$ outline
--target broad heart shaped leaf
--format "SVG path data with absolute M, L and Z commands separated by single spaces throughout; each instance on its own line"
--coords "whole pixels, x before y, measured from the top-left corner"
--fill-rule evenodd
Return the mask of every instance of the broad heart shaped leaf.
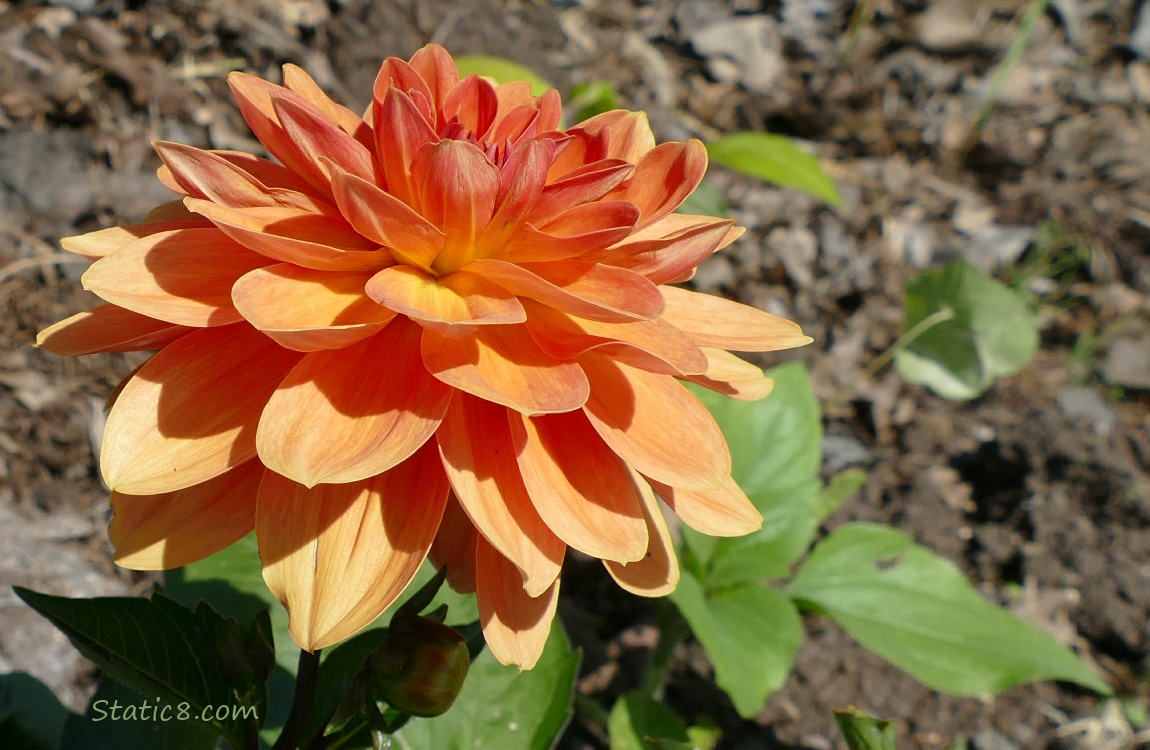
M 636 690 L 621 696 L 615 703 L 609 715 L 608 728 L 610 739 L 610 750 L 651 750 L 654 744 L 648 740 L 668 740 L 681 743 L 687 748 L 691 748 L 686 728 L 679 717 L 667 706 L 655 700 L 646 691 Z
M 901 375 L 909 381 L 925 385 L 946 398 L 963 400 L 977 397 L 986 391 L 996 378 L 1017 373 L 1033 358 L 1038 346 L 1038 333 L 1031 314 L 1020 296 L 964 261 L 958 261 L 935 271 L 922 274 L 908 281 L 906 291 L 904 334 L 934 314 L 949 310 L 952 317 L 929 327 L 896 354 L 895 363 Z
M 226 626 L 221 616 L 209 607 L 201 605 L 194 612 L 158 593 L 149 599 L 114 597 L 83 599 L 56 597 L 16 588 L 21 599 L 61 630 L 78 650 L 111 677 L 141 691 L 143 695 L 173 706 L 185 704 L 194 716 L 208 716 L 211 727 L 236 747 L 243 747 L 249 721 L 239 716 L 217 719 L 210 711 L 217 707 L 254 708 L 254 719 L 250 720 L 257 727 L 266 716 L 267 694 L 263 684 L 250 680 L 244 684 L 228 686 L 223 673 L 224 660 L 217 652 L 215 637 Z
M 152 750 L 214 750 L 220 746 L 220 736 L 205 723 L 191 717 L 183 718 L 179 704 L 158 703 L 155 696 L 146 696 L 105 676 L 101 680 L 84 715 L 73 714 L 68 717 L 59 746 L 61 750 L 80 748 L 84 750 L 121 750 L 138 748 Z M 146 705 L 150 707 L 168 708 L 168 720 L 138 720 Z M 123 718 L 132 710 L 137 718 L 131 721 Z
M 573 650 L 556 619 L 540 660 L 532 670 L 520 672 L 516 667 L 500 665 L 488 651 L 484 651 L 472 664 L 459 697 L 449 711 L 438 717 L 427 719 L 413 719 L 393 737 L 393 747 L 402 750 L 472 750 L 480 747 L 502 750 L 546 750 L 553 746 L 570 717 L 580 653 Z
M 730 697 L 739 715 L 749 719 L 757 713 L 771 693 L 781 687 L 790 672 L 794 657 L 802 638 L 802 622 L 795 608 L 785 595 L 772 588 L 755 583 L 745 582 L 717 592 L 707 593 L 694 577 L 685 571 L 677 588 L 670 596 L 705 649 L 714 667 L 716 682 Z
M 58 747 L 64 724 L 70 713 L 59 701 L 48 686 L 29 674 L 18 672 L 0 675 L 0 747 L 23 748 L 30 750 L 54 750 Z
M 798 147 L 786 137 L 772 134 L 751 132 L 738 132 L 707 143 L 706 147 L 711 161 L 778 185 L 799 190 L 819 198 L 836 207 L 841 204 L 841 199 L 833 182 L 823 169 L 816 158 Z
M 842 526 L 816 546 L 789 585 L 788 592 L 797 603 L 828 615 L 863 645 L 934 689 L 961 695 L 985 695 L 997 693 L 1022 683 L 1045 679 L 1068 680 L 1105 694 L 1112 692 L 1104 681 L 1069 651 L 1041 631 L 982 599 L 953 564 L 914 544 L 907 535 L 888 527 L 861 523 Z
M 822 427 L 819 407 L 805 367 L 800 362 L 789 362 L 768 370 L 767 374 L 774 382 L 774 390 L 765 398 L 756 402 L 739 401 L 695 386 L 692 390 L 715 417 L 730 446 L 733 463 L 732 476 L 765 518 L 761 529 L 741 538 L 715 539 L 684 528 L 684 539 L 691 557 L 703 568 L 695 571 L 710 589 L 736 583 L 778 577 L 787 574 L 790 564 L 806 550 L 815 528 L 815 510 L 821 488 L 817 476 L 821 458 Z
M 482 55 L 470 55 L 453 58 L 461 76 L 473 74 L 493 79 L 498 83 L 506 83 L 514 81 L 524 81 L 530 84 L 532 94 L 537 97 L 553 86 L 527 66 L 501 57 Z
M 834 711 L 835 721 L 850 750 L 897 750 L 894 724 L 890 721 L 877 719 L 851 706 L 847 709 Z

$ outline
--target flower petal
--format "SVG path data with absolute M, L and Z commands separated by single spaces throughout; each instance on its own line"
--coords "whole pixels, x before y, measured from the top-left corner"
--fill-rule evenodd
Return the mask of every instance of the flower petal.
M 534 224 L 543 224 L 553 219 L 564 211 L 599 199 L 626 180 L 634 168 L 633 164 L 617 159 L 606 159 L 591 163 L 564 176 L 559 180 L 546 185 L 539 200 L 533 207 L 527 219 Z
M 730 475 L 731 458 L 723 435 L 714 419 L 698 400 L 674 378 L 651 373 L 588 353 L 581 361 L 591 384 L 591 395 L 583 410 L 602 438 L 627 464 L 646 475 L 675 486 L 691 489 L 714 489 Z
M 680 329 L 701 346 L 740 351 L 772 351 L 802 346 L 814 340 L 803 334 L 796 323 L 755 308 L 718 297 L 673 287 L 664 286 L 659 288 L 666 301 L 663 319 Z
M 389 471 L 362 481 L 308 488 L 269 472 L 260 487 L 255 523 L 266 584 L 289 612 L 289 631 L 294 641 L 306 650 L 315 651 L 347 638 L 371 623 L 403 592 L 418 570 L 430 548 L 446 504 L 448 486 L 433 448 L 429 446 Z
M 456 394 L 436 436 L 445 470 L 461 506 L 485 540 L 519 569 L 515 585 L 536 596 L 548 590 L 559 574 L 566 546 L 541 519 L 526 491 L 514 455 L 507 410 L 503 407 L 462 394 Z
M 411 57 L 409 65 L 422 79 L 428 88 L 431 102 L 436 111 L 442 111 L 444 100 L 461 80 L 454 60 L 443 46 L 432 43 L 424 46 Z
M 413 175 L 421 190 L 421 213 L 428 221 L 442 230 L 444 235 L 443 247 L 432 266 L 444 274 L 456 270 L 473 257 L 477 238 L 492 216 L 499 187 L 499 171 L 476 145 L 468 142 L 445 139 L 435 144 L 426 146 L 416 154 L 412 167 Z
M 528 493 L 541 518 L 567 545 L 593 557 L 621 562 L 634 562 L 644 557 L 648 544 L 639 490 L 631 473 L 599 436 L 580 412 L 571 412 L 532 418 L 512 416 L 510 422 L 519 467 Z
M 297 152 L 299 163 L 308 165 L 307 172 L 300 174 L 325 193 L 330 191 L 331 173 L 324 160 L 329 161 L 348 173 L 371 180 L 374 176 L 373 159 L 368 149 L 336 124 L 331 122 L 314 106 L 300 104 L 297 97 L 276 96 L 272 96 L 272 105 L 287 138 L 286 145 Z
M 255 429 L 259 416 L 278 383 L 302 355 L 283 349 L 247 324 L 196 330 L 163 349 L 144 364 L 124 387 L 111 410 L 105 428 L 100 458 L 103 477 L 112 490 L 135 495 L 157 494 L 186 488 L 217 476 L 256 456 Z
M 95 260 L 111 254 L 131 244 L 144 237 L 166 231 L 197 228 L 210 228 L 214 225 L 205 219 L 195 216 L 193 220 L 162 221 L 112 227 L 80 235 L 60 238 L 60 243 L 64 250 Z
M 421 349 L 424 363 L 434 376 L 447 384 L 483 399 L 507 406 L 528 415 L 570 411 L 584 405 L 588 396 L 587 379 L 577 363 L 557 360 L 544 353 L 521 326 L 490 326 L 476 329 L 470 336 L 448 336 L 430 328 L 424 331 Z
M 607 197 L 631 201 L 641 210 L 641 217 L 638 226 L 646 226 L 675 210 L 694 190 L 702 179 L 707 167 L 707 152 L 702 142 L 694 139 L 685 142 L 670 142 L 662 144 L 647 152 L 640 160 L 630 178 L 624 185 L 611 192 Z
M 475 257 L 482 258 L 495 256 L 502 253 L 510 238 L 522 224 L 526 215 L 543 190 L 547 165 L 554 156 L 555 144 L 551 141 L 529 140 L 509 152 L 500 172 L 500 184 L 496 202 L 497 207 L 492 218 L 482 230 L 476 242 Z
M 527 223 L 521 223 L 508 239 L 503 247 L 489 253 L 477 253 L 477 257 L 494 257 L 505 260 L 520 262 L 554 261 L 596 254 L 630 235 L 638 216 L 638 211 L 633 204 L 623 201 L 603 201 L 577 206 L 557 216 L 544 227 L 539 228 Z
M 255 438 L 260 457 L 268 468 L 310 488 L 321 483 L 353 482 L 384 472 L 411 456 L 438 428 L 452 391 L 426 372 L 418 355 L 419 327 L 399 318 L 373 337 L 341 349 L 308 353 L 280 383 L 263 412 Z
M 635 477 L 636 484 L 640 487 L 644 520 L 646 524 L 645 535 L 649 542 L 643 558 L 635 562 L 624 564 L 604 559 L 604 564 L 610 574 L 623 589 L 638 596 L 657 597 L 667 595 L 675 589 L 680 577 L 680 571 L 673 541 L 657 499 L 649 486 L 641 478 Z
M 657 285 L 669 283 L 687 278 L 700 263 L 714 253 L 729 234 L 734 225 L 733 221 L 718 221 L 693 226 L 658 239 L 642 240 L 629 239 L 603 251 L 588 259 L 625 267 L 644 276 Z
M 257 491 L 265 470 L 258 460 L 250 460 L 219 476 L 188 488 L 155 495 L 129 495 L 113 491 L 111 498 L 114 515 L 108 529 L 109 538 L 115 550 L 115 562 L 122 567 L 137 570 L 166 570 L 193 563 L 225 548 L 251 532 L 254 526 Z
M 314 80 L 311 76 L 298 66 L 288 63 L 283 66 L 284 87 L 305 99 L 311 104 L 324 113 L 328 122 L 338 123 L 339 127 L 350 135 L 357 136 L 366 126 L 362 118 L 351 110 L 333 101 Z
M 473 273 L 461 270 L 444 276 L 436 277 L 414 267 L 397 265 L 383 270 L 372 276 L 366 285 L 366 293 L 376 302 L 420 321 L 450 325 L 485 325 L 521 323 L 527 318 L 522 305 L 513 294 Z
M 622 159 L 633 164 L 639 162 L 644 155 L 655 148 L 655 138 L 645 112 L 635 112 L 623 110 L 611 110 L 594 116 L 578 124 L 575 128 L 591 134 L 607 133 L 608 157 Z
M 162 348 L 196 328 L 173 324 L 147 316 L 110 304 L 105 304 L 88 311 L 79 313 L 54 324 L 37 335 L 36 345 L 56 354 L 71 356 L 103 352 L 145 351 Z
M 765 375 L 760 368 L 737 357 L 724 350 L 709 348 L 702 348 L 708 362 L 706 372 L 685 378 L 699 385 L 740 400 L 753 401 L 766 397 L 773 388 L 773 381 Z
M 479 274 L 515 295 L 527 297 L 564 312 L 594 320 L 622 322 L 639 318 L 657 318 L 663 310 L 663 300 L 656 286 L 641 276 L 625 269 L 572 260 L 547 263 L 527 263 L 515 264 L 500 260 L 487 259 L 471 262 L 466 269 Z
M 447 505 L 435 540 L 429 552 L 429 558 L 437 568 L 446 568 L 447 581 L 454 590 L 460 593 L 470 593 L 475 591 L 475 556 L 478 532 L 453 493 L 449 493 Z
M 279 206 L 308 211 L 318 210 L 320 204 L 306 194 L 281 188 L 270 188 L 244 168 L 220 154 L 176 143 L 156 142 L 153 147 L 164 163 L 160 176 L 162 181 L 167 182 L 164 168 L 173 182 L 169 187 L 193 198 L 208 200 L 219 205 L 234 208 Z
M 395 312 L 367 298 L 364 288 L 371 273 L 316 271 L 289 264 L 275 264 L 248 273 L 236 281 L 232 288 L 232 298 L 236 308 L 245 319 L 286 348 L 303 351 L 341 348 L 373 335 L 384 327 L 395 316 Z
M 342 171 L 336 171 L 332 183 L 334 195 L 341 212 L 357 232 L 388 248 L 392 255 L 402 262 L 427 270 L 444 245 L 444 234 L 405 203 L 379 188 L 373 183 Z
M 497 550 L 480 538 L 476 555 L 476 579 L 477 599 L 484 638 L 493 655 L 501 664 L 518 666 L 522 670 L 534 667 L 543 651 L 557 607 L 559 588 L 558 579 L 536 597 L 530 596 L 518 582 L 515 568 Z
M 217 326 L 237 322 L 242 317 L 232 304 L 231 287 L 239 277 L 254 269 L 269 264 L 267 258 L 240 245 L 218 230 L 197 228 L 168 231 L 149 235 L 93 264 L 82 276 L 83 286 L 107 301 L 129 310 L 174 324 L 199 327 Z
M 728 477 L 725 482 L 715 489 L 705 490 L 690 490 L 672 487 L 652 479 L 648 480 L 656 492 L 676 513 L 683 522 L 696 531 L 712 536 L 731 537 L 744 535 L 760 529 L 763 523 L 762 516 L 735 481 Z
M 375 130 L 377 141 L 377 158 L 386 183 L 387 191 L 416 210 L 420 210 L 420 184 L 413 179 L 412 166 L 415 154 L 425 145 L 440 140 L 432 126 L 419 110 L 409 95 L 395 88 L 390 88 L 382 97 L 377 94 L 374 104 Z
M 484 138 L 495 119 L 499 103 L 495 89 L 490 82 L 476 75 L 472 74 L 461 80 L 447 95 L 440 110 L 440 117 L 447 123 L 456 118 L 466 130 L 478 138 Z

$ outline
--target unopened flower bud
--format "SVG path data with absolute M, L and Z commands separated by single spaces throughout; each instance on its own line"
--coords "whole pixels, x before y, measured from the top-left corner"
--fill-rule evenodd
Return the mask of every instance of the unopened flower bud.
M 450 707 L 460 692 L 470 663 L 469 653 L 463 637 L 453 629 L 439 622 L 423 617 L 416 617 L 393 624 L 389 636 L 370 658 L 368 665 L 378 694 L 394 708 L 411 716 L 428 717 L 440 715 Z

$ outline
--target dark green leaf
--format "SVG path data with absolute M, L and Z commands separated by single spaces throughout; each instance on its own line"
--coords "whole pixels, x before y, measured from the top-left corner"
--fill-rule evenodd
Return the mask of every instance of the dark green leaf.
M 1031 314 L 1020 296 L 963 260 L 911 279 L 906 286 L 906 309 L 903 330 L 909 341 L 895 356 L 896 367 L 907 380 L 925 385 L 947 399 L 972 399 L 985 392 L 996 378 L 1016 373 L 1028 364 L 1038 348 L 1038 333 Z
M 55 750 L 59 744 L 64 724 L 70 713 L 47 686 L 31 675 L 19 672 L 0 675 L 0 747 L 26 747 L 30 750 Z
M 836 723 L 850 750 L 897 750 L 894 722 L 876 719 L 852 707 L 845 710 L 835 710 L 834 715 Z
M 64 728 L 59 749 L 108 750 L 144 749 L 151 750 L 213 750 L 221 745 L 219 735 L 207 724 L 189 716 L 185 718 L 180 706 L 157 700 L 155 695 L 149 697 L 104 676 L 83 715 L 70 714 Z M 140 718 L 146 711 L 151 717 L 153 708 L 159 708 L 160 717 L 168 717 L 166 721 L 152 716 L 148 721 Z M 233 750 L 244 746 L 233 744 Z
M 665 705 L 654 700 L 650 694 L 640 690 L 627 693 L 618 699 L 611 710 L 608 723 L 608 730 L 610 738 L 610 750 L 649 750 L 656 745 L 651 740 L 678 743 L 690 750 L 686 729 L 679 717 Z
M 553 86 L 527 66 L 504 58 L 484 55 L 455 56 L 455 62 L 461 76 L 475 74 L 493 79 L 498 83 L 506 83 L 514 81 L 524 81 L 530 84 L 532 95 L 539 96 Z
M 816 158 L 801 149 L 784 136 L 763 133 L 739 132 L 708 143 L 707 150 L 711 161 L 781 186 L 797 189 L 824 200 L 833 206 L 840 206 L 841 199 L 833 182 L 823 169 Z
M 749 719 L 759 711 L 769 695 L 785 682 L 802 638 L 802 623 L 794 607 L 784 595 L 772 588 L 753 583 L 742 583 L 719 592 L 705 593 L 701 584 L 685 572 L 671 598 L 690 625 L 695 637 L 702 643 L 715 669 L 716 682 L 731 698 L 739 715 Z
M 824 613 L 864 645 L 936 690 L 965 695 L 992 695 L 1018 684 L 1044 679 L 1067 680 L 1106 694 L 1111 691 L 1104 681 L 1069 651 L 1041 631 L 982 599 L 954 565 L 912 542 L 905 534 L 881 525 L 853 524 L 841 527 L 815 547 L 787 588 L 795 601 Z

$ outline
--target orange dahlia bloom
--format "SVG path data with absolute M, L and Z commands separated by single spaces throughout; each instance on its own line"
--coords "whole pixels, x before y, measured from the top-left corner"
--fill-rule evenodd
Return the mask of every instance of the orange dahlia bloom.
M 658 496 L 690 527 L 714 535 L 742 535 L 761 525 L 757 511 L 730 478 L 730 454 L 715 421 L 680 381 L 690 381 L 741 399 L 760 399 L 772 386 L 758 369 L 727 352 L 780 350 L 809 342 L 794 323 L 749 307 L 669 285 L 689 279 L 696 265 L 742 233 L 729 221 L 672 213 L 698 184 L 706 168 L 706 150 L 697 140 L 656 145 L 644 114 L 613 110 L 561 131 L 559 95 L 553 90 L 535 98 L 525 83 L 496 84 L 474 75 L 461 79 L 448 52 L 432 44 L 405 60 L 385 60 L 363 118 L 333 101 L 299 67 L 285 66 L 283 87 L 240 73 L 228 79 L 245 120 L 276 160 L 157 142 L 161 181 L 181 196 L 136 224 L 64 239 L 63 247 L 94 260 L 82 283 L 107 303 L 42 331 L 38 343 L 61 354 L 159 349 L 120 386 L 107 421 L 100 461 L 116 513 L 109 530 L 119 564 L 135 569 L 166 569 L 204 558 L 255 530 L 267 584 L 290 613 L 291 636 L 306 650 L 328 646 L 364 628 L 401 594 L 425 558 L 448 567 L 454 588 L 476 591 L 485 637 L 498 660 L 528 668 L 536 662 L 555 611 L 561 564 L 568 547 L 602 560 L 621 587 L 642 595 L 662 595 L 674 588 L 679 572 Z

